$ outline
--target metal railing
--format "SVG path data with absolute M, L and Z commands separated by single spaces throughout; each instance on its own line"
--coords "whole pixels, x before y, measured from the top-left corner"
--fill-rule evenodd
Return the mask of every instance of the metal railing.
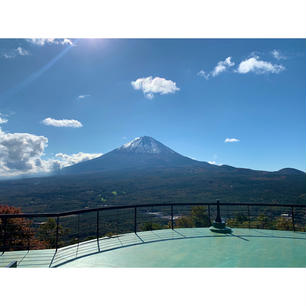
M 228 203 L 218 203 L 186 203 L 127 205 L 101 207 L 55 213 L 33 213 L 11 214 L 0 214 L 0 251 L 4 252 L 10 250 L 52 248 L 58 249 L 59 247 L 91 239 L 99 239 L 106 236 L 110 237 L 124 233 L 167 228 L 172 229 L 180 227 L 209 227 L 216 214 L 217 206 L 221 206 L 221 216 L 226 219 L 228 226 L 250 228 L 276 229 L 281 230 L 306 231 L 306 205 L 296 204 Z

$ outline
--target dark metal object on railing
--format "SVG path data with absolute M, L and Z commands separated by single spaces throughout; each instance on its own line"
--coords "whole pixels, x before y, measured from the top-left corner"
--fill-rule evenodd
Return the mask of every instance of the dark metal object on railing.
M 13 261 L 9 263 L 6 267 L 9 268 L 17 268 L 17 261 Z
M 221 223 L 222 222 L 220 210 L 220 205 L 218 204 L 220 204 L 218 200 L 217 203 L 217 215 L 215 221 L 216 222 Z
M 217 204 L 217 213 L 216 218 L 212 225 L 209 229 L 210 229 L 210 231 L 218 233 L 228 234 L 232 232 L 232 229 L 228 227 L 226 227 L 226 225 L 225 221 L 222 221 L 220 209 L 220 203 L 218 199 Z

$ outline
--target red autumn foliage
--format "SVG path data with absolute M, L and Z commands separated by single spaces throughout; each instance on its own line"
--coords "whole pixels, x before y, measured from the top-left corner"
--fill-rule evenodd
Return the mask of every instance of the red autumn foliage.
M 31 248 L 32 249 L 38 249 L 45 248 L 45 243 L 35 238 L 35 232 L 31 227 L 32 221 L 28 219 L 24 218 L 0 218 L 0 250 L 10 251 L 13 250 L 23 250 Z M 18 214 L 22 213 L 20 208 L 15 207 L 6 205 L 0 205 L 0 214 Z

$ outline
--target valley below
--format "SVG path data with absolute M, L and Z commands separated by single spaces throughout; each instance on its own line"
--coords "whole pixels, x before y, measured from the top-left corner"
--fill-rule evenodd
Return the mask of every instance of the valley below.
M 230 175 L 225 172 L 212 173 L 204 169 L 196 168 L 170 168 L 157 170 L 120 171 L 82 175 L 70 175 L 28 179 L 0 182 L 0 204 L 20 207 L 25 212 L 58 212 L 70 210 L 115 205 L 128 205 L 152 203 L 193 203 L 214 202 L 218 199 L 223 203 L 235 202 L 240 203 L 257 203 L 304 204 L 306 200 L 306 193 L 305 189 L 306 181 L 305 175 L 282 175 L 257 171 L 251 176 L 247 173 L 234 174 Z

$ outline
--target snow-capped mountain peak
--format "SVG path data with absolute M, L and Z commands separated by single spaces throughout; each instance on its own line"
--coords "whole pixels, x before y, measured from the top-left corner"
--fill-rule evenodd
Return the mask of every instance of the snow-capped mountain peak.
M 144 136 L 142 137 L 138 137 L 116 149 L 113 150 L 97 158 L 74 165 L 63 169 L 61 173 L 69 174 L 78 173 L 87 173 L 96 172 L 125 170 L 156 169 L 160 169 L 182 167 L 186 167 L 201 164 L 201 162 L 196 161 L 181 155 L 182 154 L 177 153 L 153 138 L 148 136 Z M 211 167 L 215 167 L 208 164 Z
M 139 153 L 159 154 L 164 153 L 175 153 L 175 152 L 161 143 L 157 141 L 153 138 L 148 136 L 141 136 L 143 137 L 138 137 L 127 143 L 123 145 L 117 150 L 121 151 Z

